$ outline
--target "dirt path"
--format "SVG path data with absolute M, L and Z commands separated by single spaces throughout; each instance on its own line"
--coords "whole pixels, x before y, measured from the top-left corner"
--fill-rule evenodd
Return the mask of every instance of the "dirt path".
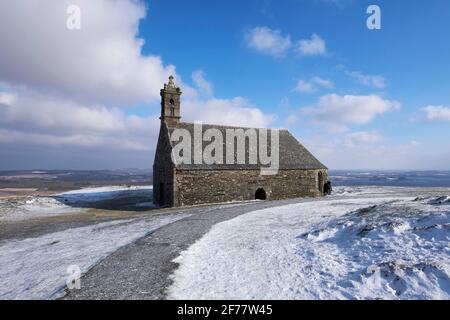
M 89 271 L 81 280 L 81 289 L 68 292 L 64 299 L 165 299 L 165 290 L 171 283 L 170 276 L 177 265 L 171 261 L 207 232 L 215 224 L 255 210 L 303 201 L 299 199 L 268 202 L 256 202 L 240 204 L 219 205 L 186 209 L 178 209 L 178 212 L 190 213 L 191 216 L 158 229 L 152 234 L 113 253 Z

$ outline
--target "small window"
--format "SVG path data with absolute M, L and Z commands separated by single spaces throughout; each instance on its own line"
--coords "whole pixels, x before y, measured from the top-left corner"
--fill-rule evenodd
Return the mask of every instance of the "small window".
M 170 99 L 170 104 L 173 105 L 175 104 L 175 101 L 172 99 Z

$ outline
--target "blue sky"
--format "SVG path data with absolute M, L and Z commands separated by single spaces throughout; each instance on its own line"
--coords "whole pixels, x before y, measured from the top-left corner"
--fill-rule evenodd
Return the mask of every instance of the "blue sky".
M 80 6 L 84 24 L 78 33 L 57 29 L 65 3 L 56 5 L 44 0 L 41 10 L 48 6 L 47 26 L 30 26 L 30 30 L 9 25 L 16 23 L 5 16 L 0 23 L 3 30 L 9 29 L 11 34 L 1 33 L 3 43 L 18 37 L 35 36 L 28 44 L 24 39 L 18 55 L 13 49 L 0 58 L 0 107 L 3 99 L 2 145 L 0 169 L 25 168 L 86 168 L 151 167 L 158 124 L 158 91 L 169 74 L 173 72 L 183 91 L 182 114 L 185 120 L 287 128 L 331 169 L 450 169 L 450 150 L 448 140 L 450 132 L 450 19 L 450 3 L 444 0 L 426 1 L 285 0 L 207 1 L 122 1 L 98 0 L 95 5 L 79 0 L 70 2 Z M 366 28 L 367 6 L 377 4 L 381 10 L 381 31 Z M 8 4 L 4 15 L 21 14 L 22 24 L 31 23 L 33 12 L 20 5 Z M 71 121 L 48 116 L 57 104 L 76 115 Z M 42 48 L 41 59 L 25 55 L 27 45 Z M 25 118 L 32 108 L 33 119 L 47 119 L 38 123 Z M 39 100 L 40 110 L 26 103 Z M 104 56 L 96 56 L 105 48 L 109 48 Z M 73 75 L 71 82 L 67 74 Z
M 317 98 L 328 91 L 342 94 L 363 95 L 374 94 L 399 101 L 402 105 L 400 110 L 387 113 L 357 129 L 375 131 L 385 135 L 393 144 L 407 144 L 411 141 L 420 141 L 437 149 L 446 146 L 450 123 L 432 123 L 414 120 L 419 109 L 425 106 L 449 104 L 450 80 L 450 41 L 446 41 L 450 35 L 450 23 L 448 19 L 450 8 L 448 1 L 434 1 L 430 3 L 423 1 L 323 1 L 255 1 L 201 1 L 200 9 L 188 2 L 179 2 L 155 1 L 149 5 L 149 17 L 141 26 L 141 35 L 150 42 L 144 49 L 163 56 L 167 62 L 175 64 L 179 73 L 186 79 L 194 69 L 202 69 L 215 87 L 216 95 L 226 97 L 239 95 L 249 99 L 267 113 L 277 113 L 279 126 L 286 126 L 282 120 L 288 110 L 293 113 L 297 108 L 314 103 Z M 327 54 L 313 57 L 301 57 L 289 51 L 282 57 L 276 58 L 255 52 L 246 46 L 244 33 L 255 26 L 266 26 L 294 39 L 304 39 L 315 33 L 326 41 Z M 308 79 L 315 76 L 330 79 L 335 85 L 335 89 L 307 94 L 302 94 L 292 90 L 300 79 Z M 342 66 L 346 69 L 369 75 L 381 75 L 385 80 L 386 86 L 381 89 L 359 83 L 342 71 Z M 366 27 L 367 7 L 371 4 L 379 4 L 382 14 L 382 30 L 370 30 Z M 300 119 L 300 125 L 288 126 L 299 136 L 311 133 L 311 128 Z
M 289 97 L 295 105 L 314 102 L 313 97 L 296 95 L 291 92 L 298 79 L 318 74 L 334 80 L 338 91 L 345 93 L 365 94 L 374 92 L 370 87 L 359 86 L 337 69 L 337 65 L 343 65 L 352 70 L 360 70 L 367 74 L 381 74 L 386 78 L 388 85 L 381 93 L 402 99 L 405 105 L 417 108 L 430 103 L 438 104 L 448 98 L 450 63 L 450 41 L 446 41 L 449 35 L 450 23 L 448 19 L 450 8 L 448 1 L 435 1 L 431 4 L 424 1 L 408 1 L 407 5 L 400 1 L 378 1 L 382 14 L 382 30 L 372 32 L 366 28 L 366 8 L 374 1 L 350 1 L 290 0 L 277 2 L 256 0 L 255 1 L 196 1 L 195 5 L 185 1 L 151 1 L 148 16 L 141 24 L 140 35 L 149 42 L 144 47 L 144 53 L 161 55 L 167 63 L 175 64 L 179 73 L 188 79 L 192 70 L 203 69 L 211 82 L 215 85 L 217 96 L 246 96 L 263 108 L 273 109 L 284 96 Z M 284 58 L 275 59 L 265 55 L 259 55 L 245 46 L 244 32 L 256 26 L 266 26 L 294 39 L 304 39 L 315 33 L 326 41 L 327 52 L 325 56 L 302 58 L 289 51 Z

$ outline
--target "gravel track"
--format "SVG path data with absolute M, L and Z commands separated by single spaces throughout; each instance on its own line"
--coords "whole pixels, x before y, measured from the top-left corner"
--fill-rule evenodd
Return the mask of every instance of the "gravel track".
M 150 235 L 116 251 L 94 267 L 81 278 L 81 289 L 68 292 L 63 299 L 77 300 L 82 299 L 165 299 L 165 289 L 171 284 L 170 276 L 178 264 L 171 261 L 207 232 L 215 224 L 255 210 L 303 201 L 299 199 L 277 201 L 218 205 L 185 209 L 169 210 L 173 212 L 187 213 L 191 216 L 160 228 Z

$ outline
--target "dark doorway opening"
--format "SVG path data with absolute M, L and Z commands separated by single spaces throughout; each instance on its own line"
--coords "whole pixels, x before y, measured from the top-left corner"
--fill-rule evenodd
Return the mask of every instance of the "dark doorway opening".
M 255 200 L 266 200 L 266 193 L 264 189 L 260 188 L 258 188 L 255 193 Z
M 164 183 L 160 183 L 159 188 L 159 205 L 161 206 L 165 205 L 165 196 Z

